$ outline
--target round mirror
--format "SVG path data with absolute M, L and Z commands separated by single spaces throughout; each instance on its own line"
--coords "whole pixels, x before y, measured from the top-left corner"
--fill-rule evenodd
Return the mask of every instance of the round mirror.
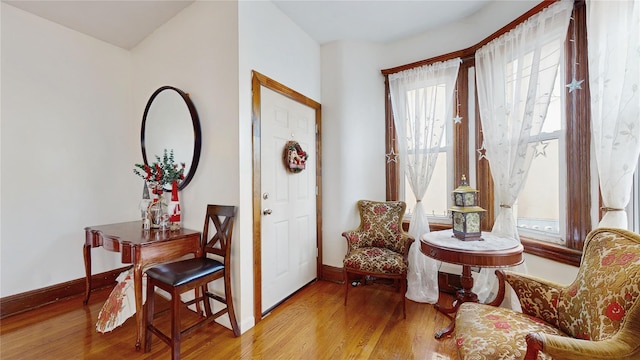
M 195 108 L 188 95 L 181 90 L 170 86 L 164 86 L 155 91 L 149 99 L 144 112 L 141 131 L 141 145 L 144 164 L 149 165 L 157 161 L 156 156 L 162 158 L 165 149 L 169 151 L 173 150 L 175 163 L 180 164 L 185 162 L 185 178 L 179 183 L 178 187 L 181 191 L 191 180 L 196 170 L 199 160 L 201 148 L 201 132 L 199 119 Z

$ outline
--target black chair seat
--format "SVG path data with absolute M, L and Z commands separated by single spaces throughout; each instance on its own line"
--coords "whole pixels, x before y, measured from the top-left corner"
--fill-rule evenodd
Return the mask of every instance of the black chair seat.
M 159 281 L 172 286 L 179 286 L 213 273 L 224 270 L 224 264 L 216 260 L 208 258 L 194 258 L 156 266 L 147 270 L 147 276 L 151 277 Z

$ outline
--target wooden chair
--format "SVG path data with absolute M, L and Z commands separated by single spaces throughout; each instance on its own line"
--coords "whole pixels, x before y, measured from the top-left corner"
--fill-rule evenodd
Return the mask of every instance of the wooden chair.
M 403 312 L 403 317 L 406 318 L 406 309 L 405 296 L 407 285 L 408 251 L 415 239 L 402 230 L 402 222 L 406 207 L 405 203 L 401 201 L 378 202 L 366 200 L 360 200 L 357 204 L 360 215 L 360 224 L 357 229 L 343 232 L 342 236 L 346 239 L 348 246 L 347 253 L 343 261 L 343 270 L 345 289 L 345 307 L 347 303 L 350 280 L 349 274 L 354 274 L 362 277 L 361 284 L 365 283 L 367 278 L 392 279 L 401 293 Z
M 151 351 L 151 334 L 153 333 L 172 348 L 172 359 L 179 359 L 181 340 L 193 330 L 214 320 L 224 314 L 228 314 L 234 335 L 239 337 L 240 333 L 235 316 L 232 297 L 230 273 L 231 265 L 231 245 L 233 225 L 236 213 L 236 206 L 208 205 L 206 213 L 202 242 L 202 256 L 194 258 L 156 266 L 147 270 L 147 298 L 145 306 L 145 333 L 144 348 L 145 352 Z M 171 295 L 171 336 L 166 335 L 153 325 L 156 287 L 164 290 Z M 180 308 L 193 304 L 199 305 L 204 304 L 205 315 L 200 321 L 185 330 L 181 330 L 180 315 Z M 210 292 L 207 287 L 209 283 L 218 279 L 224 279 L 224 297 Z M 195 289 L 195 298 L 187 302 L 181 302 L 180 294 Z M 224 309 L 214 313 L 210 298 L 226 305 Z M 215 231 L 209 232 L 211 222 L 215 227 Z
M 456 315 L 455 339 L 460 359 L 563 359 L 567 360 L 600 359 L 640 359 L 640 234 L 619 229 L 601 228 L 589 233 L 585 242 L 580 269 L 574 282 L 566 286 L 529 275 L 506 271 L 498 271 L 501 287 L 497 304 L 501 302 L 504 291 L 504 279 L 514 289 L 522 308 L 522 312 L 470 302 L 461 305 Z

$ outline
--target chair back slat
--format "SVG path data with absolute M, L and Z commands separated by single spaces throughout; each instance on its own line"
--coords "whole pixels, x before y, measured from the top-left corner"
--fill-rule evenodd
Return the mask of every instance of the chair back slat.
M 237 209 L 235 206 L 215 205 L 208 205 L 203 232 L 203 237 L 204 245 L 203 252 L 206 254 L 214 254 L 222 257 L 226 260 L 230 257 L 233 226 Z M 214 229 L 209 225 L 214 224 Z

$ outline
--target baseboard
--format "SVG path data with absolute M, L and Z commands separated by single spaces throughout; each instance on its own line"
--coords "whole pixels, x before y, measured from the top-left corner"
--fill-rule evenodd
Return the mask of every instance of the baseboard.
M 343 269 L 341 268 L 331 266 L 323 264 L 322 267 L 322 273 L 319 279 L 323 280 L 342 284 L 344 281 Z
M 67 282 L 27 292 L 0 298 L 0 319 L 28 311 L 72 297 L 84 295 L 85 289 L 85 279 L 81 278 Z M 461 288 L 460 281 L 460 275 L 441 272 L 439 272 L 438 277 L 439 288 L 441 292 L 453 294 Z M 114 285 L 117 277 L 121 272 L 129 268 L 125 267 L 101 273 L 92 276 L 92 288 L 97 289 Z M 323 264 L 320 279 L 342 284 L 344 281 L 342 268 L 335 267 Z
M 85 277 L 67 282 L 39 289 L 0 298 L 0 319 L 28 311 L 66 299 L 77 296 L 85 295 Z M 116 281 L 117 276 L 129 267 L 125 267 L 98 274 L 92 275 L 92 285 L 93 289 L 97 289 L 114 285 Z

